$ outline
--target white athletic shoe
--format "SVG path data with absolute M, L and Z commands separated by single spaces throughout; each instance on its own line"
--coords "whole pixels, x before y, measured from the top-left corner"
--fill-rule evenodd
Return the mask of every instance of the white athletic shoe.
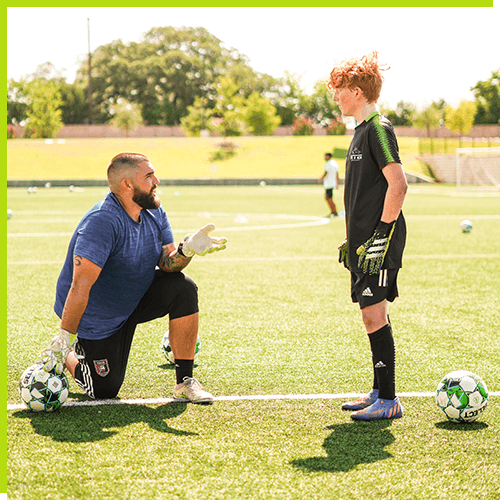
M 211 402 L 215 399 L 209 392 L 204 391 L 200 383 L 194 378 L 184 377 L 183 383 L 177 384 L 174 388 L 174 397 L 176 401 L 180 401 L 196 403 L 206 403 Z

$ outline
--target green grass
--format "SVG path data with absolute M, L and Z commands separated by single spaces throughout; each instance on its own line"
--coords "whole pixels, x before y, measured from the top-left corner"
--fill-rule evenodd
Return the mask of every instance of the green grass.
M 206 407 L 179 403 L 81 407 L 64 406 L 54 414 L 36 414 L 24 409 L 7 411 L 7 474 L 9 499 L 72 498 L 139 499 L 326 499 L 499 499 L 498 480 L 500 473 L 500 396 L 493 396 L 481 421 L 466 426 L 445 422 L 431 397 L 402 398 L 406 416 L 393 422 L 355 423 L 340 408 L 343 399 L 241 401 L 218 401 Z M 325 225 L 266 229 L 261 226 L 295 224 L 327 212 L 321 186 L 269 187 L 163 187 L 160 195 L 171 220 L 177 240 L 210 220 L 217 224 L 217 234 L 229 237 L 226 251 L 194 260 L 186 270 L 199 285 L 201 350 L 195 375 L 215 396 L 344 393 L 368 390 L 371 380 L 370 353 L 357 305 L 350 303 L 348 273 L 336 262 L 336 248 L 344 236 L 344 221 L 336 218 Z M 464 367 L 482 376 L 491 392 L 500 390 L 500 195 L 489 193 L 459 193 L 451 187 L 411 185 L 405 204 L 409 236 L 399 283 L 401 297 L 390 307 L 396 339 L 398 392 L 431 392 L 445 373 Z M 52 309 L 57 278 L 71 233 L 81 216 L 105 191 L 99 187 L 73 192 L 51 188 L 28 194 L 26 189 L 7 189 L 7 204 L 14 214 L 7 224 L 7 242 L 7 403 L 19 403 L 17 386 L 20 375 L 55 333 L 59 322 Z M 120 399 L 171 397 L 175 374 L 160 353 L 159 344 L 168 322 L 165 318 L 138 327 Z M 70 400 L 89 400 L 74 382 L 70 383 Z M 473 232 L 462 235 L 458 223 L 467 217 L 474 222 Z M 335 192 L 335 200 L 341 205 L 341 192 Z M 36 237 L 31 233 L 59 233 Z
M 55 139 L 51 145 L 42 140 L 7 140 L 7 178 L 16 180 L 91 179 L 105 179 L 105 168 L 113 156 L 124 151 L 144 152 L 151 159 L 161 179 L 192 178 L 319 178 L 323 171 L 323 153 L 332 150 L 343 174 L 345 170 L 345 157 L 351 138 L 350 136 L 314 136 L 304 137 L 289 136 L 285 137 L 242 137 L 229 139 L 237 145 L 237 154 L 230 159 L 216 163 L 216 172 L 212 168 L 211 155 L 224 139 L 218 138 L 75 139 L 67 139 L 61 144 Z M 416 159 L 418 148 L 418 138 L 400 138 L 399 142 L 403 164 L 406 169 L 427 174 L 427 168 Z

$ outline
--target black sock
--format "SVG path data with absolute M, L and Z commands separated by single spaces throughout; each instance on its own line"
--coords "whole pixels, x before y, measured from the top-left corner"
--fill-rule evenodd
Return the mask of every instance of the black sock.
M 178 384 L 182 383 L 185 377 L 192 378 L 193 374 L 193 370 L 194 360 L 176 359 L 175 360 L 176 382 Z
M 373 389 L 378 390 L 379 388 L 377 375 L 375 367 L 375 363 L 373 363 Z M 373 361 L 373 356 L 372 359 Z
M 395 392 L 395 351 L 394 340 L 391 325 L 388 324 L 373 333 L 368 335 L 370 342 L 374 371 L 374 377 L 378 386 L 380 399 L 393 399 L 396 397 Z

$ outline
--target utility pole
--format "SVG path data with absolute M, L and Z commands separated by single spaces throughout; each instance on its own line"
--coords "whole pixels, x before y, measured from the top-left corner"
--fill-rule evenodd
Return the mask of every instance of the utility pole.
M 88 30 L 88 78 L 89 82 L 88 83 L 88 93 L 89 115 L 89 124 L 92 124 L 93 119 L 92 112 L 92 84 L 91 65 L 91 61 L 90 38 L 90 18 L 87 18 Z

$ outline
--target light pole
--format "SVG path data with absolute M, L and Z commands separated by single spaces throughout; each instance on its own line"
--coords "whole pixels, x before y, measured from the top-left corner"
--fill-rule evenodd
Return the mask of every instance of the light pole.
M 92 84 L 91 65 L 91 61 L 90 38 L 90 18 L 87 18 L 88 30 L 88 80 L 89 78 L 88 87 L 88 93 L 89 115 L 89 119 L 88 121 L 91 125 L 93 120 L 92 113 Z

